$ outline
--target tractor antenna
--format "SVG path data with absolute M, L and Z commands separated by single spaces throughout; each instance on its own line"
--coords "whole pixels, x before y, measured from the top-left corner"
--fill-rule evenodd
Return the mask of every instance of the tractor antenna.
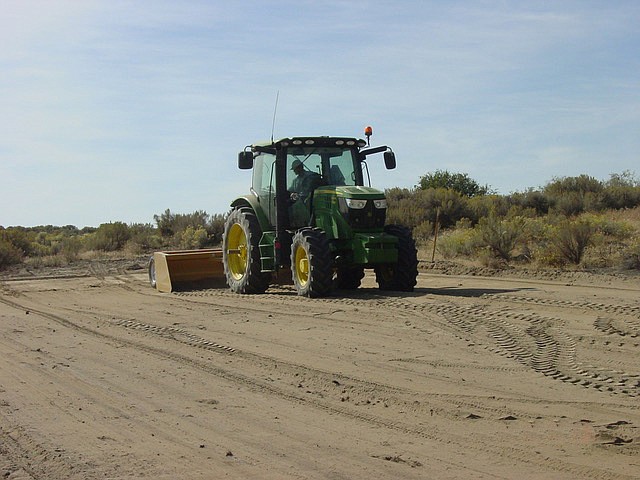
M 274 140 L 274 131 L 275 127 L 276 115 L 279 97 L 279 89 L 277 92 L 274 109 L 272 124 L 271 140 L 272 144 Z

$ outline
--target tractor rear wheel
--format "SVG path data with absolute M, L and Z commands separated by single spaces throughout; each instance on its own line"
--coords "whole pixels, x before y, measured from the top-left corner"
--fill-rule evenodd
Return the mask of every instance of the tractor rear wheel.
M 298 295 L 312 298 L 326 296 L 331 292 L 333 284 L 332 280 L 333 272 L 332 260 L 328 241 L 323 230 L 316 228 L 303 228 L 293 236 L 291 250 L 291 269 L 293 281 Z
M 385 233 L 398 237 L 398 258 L 396 264 L 383 264 L 375 267 L 376 279 L 379 286 L 380 290 L 412 292 L 417 282 L 417 277 L 418 273 L 417 269 L 418 263 L 416 246 L 410 230 L 405 227 L 397 225 L 387 225 L 384 229 Z
M 270 280 L 270 274 L 261 271 L 259 244 L 262 232 L 255 213 L 251 209 L 245 208 L 233 210 L 226 219 L 223 237 L 223 262 L 227 283 L 233 292 L 244 294 L 264 293 L 268 288 Z

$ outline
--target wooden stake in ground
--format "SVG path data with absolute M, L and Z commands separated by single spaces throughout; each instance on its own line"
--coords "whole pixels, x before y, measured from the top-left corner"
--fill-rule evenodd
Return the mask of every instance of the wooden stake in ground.
M 439 229 L 439 225 L 440 207 L 437 207 L 436 213 L 436 217 L 434 231 L 434 239 L 432 255 L 432 264 L 435 260 L 435 256 L 437 241 Z

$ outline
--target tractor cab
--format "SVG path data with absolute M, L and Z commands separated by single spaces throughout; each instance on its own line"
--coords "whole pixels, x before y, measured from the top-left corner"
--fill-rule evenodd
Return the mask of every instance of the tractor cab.
M 313 202 L 316 191 L 321 187 L 326 193 L 328 188 L 334 188 L 332 196 L 345 197 L 355 190 L 341 187 L 364 187 L 366 166 L 365 160 L 367 155 L 384 151 L 387 168 L 395 168 L 395 157 L 388 147 L 363 148 L 368 144 L 363 140 L 353 138 L 317 137 L 295 137 L 281 139 L 274 142 L 255 144 L 251 146 L 251 151 L 241 152 L 239 156 L 239 168 L 253 168 L 252 190 L 265 214 L 270 225 L 288 229 L 294 229 L 313 224 L 314 220 Z

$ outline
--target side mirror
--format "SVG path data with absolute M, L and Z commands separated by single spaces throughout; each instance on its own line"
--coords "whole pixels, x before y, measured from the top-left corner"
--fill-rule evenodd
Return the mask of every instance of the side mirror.
M 396 161 L 395 154 L 391 151 L 387 151 L 385 152 L 384 153 L 384 161 L 386 169 L 395 169 L 396 167 Z
M 253 161 L 254 159 L 252 151 L 241 151 L 238 156 L 238 165 L 239 169 L 253 169 Z

